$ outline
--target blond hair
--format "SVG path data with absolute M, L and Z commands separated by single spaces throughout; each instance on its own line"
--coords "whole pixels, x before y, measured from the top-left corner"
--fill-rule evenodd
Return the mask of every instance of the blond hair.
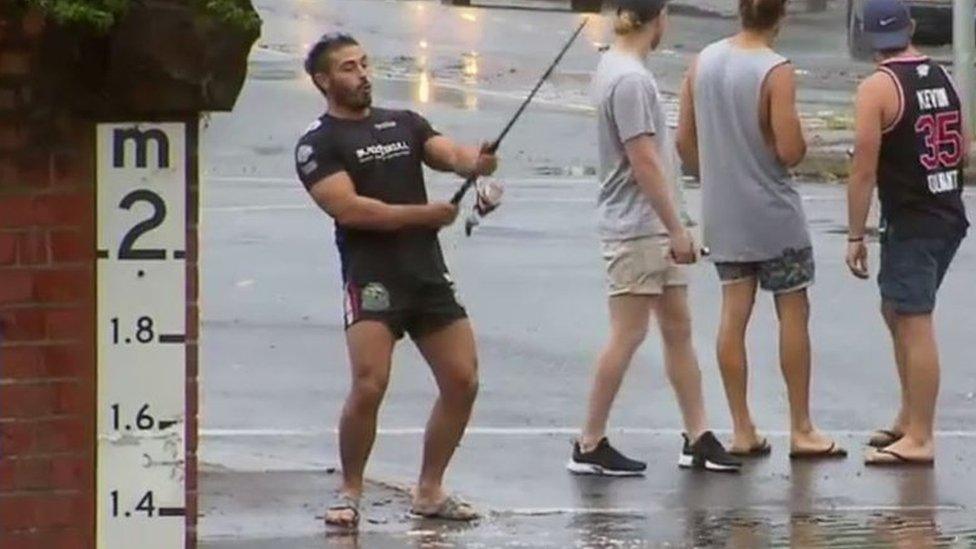
M 637 32 L 643 27 L 644 23 L 635 12 L 628 10 L 619 10 L 614 21 L 613 27 L 616 35 L 621 36 L 628 35 Z

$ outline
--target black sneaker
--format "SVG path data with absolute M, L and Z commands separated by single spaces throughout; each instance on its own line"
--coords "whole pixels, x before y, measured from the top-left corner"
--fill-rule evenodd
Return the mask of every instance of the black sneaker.
M 625 456 L 611 446 L 607 438 L 603 438 L 594 450 L 584 453 L 582 452 L 578 441 L 574 442 L 573 456 L 567 465 L 567 469 L 574 474 L 623 477 L 628 476 L 639 476 L 643 475 L 647 467 L 646 463 L 630 459 Z
M 684 443 L 681 455 L 679 459 L 679 467 L 687 469 L 693 468 L 719 472 L 737 472 L 742 468 L 742 463 L 731 456 L 711 431 L 707 431 L 692 445 L 687 435 L 682 433 Z

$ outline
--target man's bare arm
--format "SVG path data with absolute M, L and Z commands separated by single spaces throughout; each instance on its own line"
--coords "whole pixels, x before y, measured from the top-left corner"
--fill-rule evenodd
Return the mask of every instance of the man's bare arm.
M 440 171 L 455 173 L 464 178 L 474 175 L 482 176 L 491 175 L 497 167 L 497 158 L 492 154 L 488 154 L 487 143 L 479 147 L 461 145 L 444 136 L 439 135 L 431 138 L 425 143 L 424 158 L 426 164 L 433 169 Z
M 699 153 L 694 101 L 694 80 L 697 63 L 697 59 L 692 62 L 684 80 L 681 91 L 679 119 L 676 142 L 678 152 L 684 166 L 697 175 L 699 171 Z
M 651 136 L 647 135 L 642 135 L 625 142 L 625 148 L 628 160 L 633 170 L 634 177 L 640 187 L 650 200 L 653 208 L 671 235 L 684 229 L 679 215 L 674 205 L 674 199 L 670 182 L 666 178 L 658 152 Z
M 410 228 L 439 228 L 453 222 L 457 215 L 457 207 L 446 203 L 434 203 L 422 205 L 390 205 L 378 200 L 357 195 L 353 182 L 348 173 L 343 171 L 326 177 L 311 187 L 310 193 L 316 203 L 342 226 L 356 229 L 378 231 L 395 231 Z
M 784 165 L 791 168 L 797 166 L 804 158 L 806 154 L 806 144 L 803 134 L 801 122 L 796 107 L 796 84 L 793 64 L 785 63 L 771 71 L 767 80 L 770 101 L 769 108 L 770 123 L 776 155 Z
M 855 145 L 852 171 L 848 186 L 848 224 L 850 239 L 864 238 L 873 193 L 877 183 L 877 173 L 884 121 L 884 98 L 890 87 L 894 85 L 888 76 L 881 73 L 877 73 L 864 81 L 859 87 L 855 101 Z

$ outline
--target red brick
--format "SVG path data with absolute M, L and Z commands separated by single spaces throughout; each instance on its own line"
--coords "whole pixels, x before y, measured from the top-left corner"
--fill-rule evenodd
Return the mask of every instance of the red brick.
M 0 270 L 0 305 L 6 304 L 21 303 L 29 302 L 32 298 L 34 289 L 34 280 L 31 272 L 26 270 Z
M 51 156 L 51 168 L 50 177 L 52 185 L 56 187 L 69 187 L 83 185 L 91 187 L 94 174 L 92 165 L 87 156 L 74 152 L 67 153 L 56 153 Z
M 33 453 L 47 453 L 77 451 L 88 450 L 93 443 L 94 436 L 86 426 L 85 420 L 78 418 L 60 418 L 37 422 L 34 431 L 34 445 L 32 449 Z
M 17 261 L 22 266 L 34 266 L 48 263 L 50 255 L 46 231 L 36 229 L 23 232 L 18 239 Z
M 36 496 L 30 495 L 18 495 L 16 496 L 7 496 L 0 498 L 0 530 L 9 531 L 24 530 L 36 524 L 36 509 L 35 500 Z
M 14 189 L 18 189 L 23 186 L 20 180 L 20 171 L 17 165 L 10 159 L 4 160 L 0 158 L 0 190 L 8 191 L 8 194 L 12 194 L 9 190 Z M 2 101 L 2 95 L 0 95 L 0 101 Z M 0 90 L 0 94 L 4 93 Z M 0 197 L 0 201 L 4 200 Z
M 17 474 L 17 468 L 18 461 L 0 458 L 0 493 L 7 491 L 11 491 L 15 490 L 17 478 L 19 478 Z
M 44 349 L 44 358 L 45 370 L 49 376 L 67 378 L 73 377 L 86 378 L 94 375 L 94 367 L 95 357 L 93 343 L 59 345 L 51 346 Z
M 4 456 L 7 457 L 25 455 L 31 453 L 35 446 L 35 432 L 34 425 L 28 422 L 9 421 L 5 422 L 0 422 L 0 445 L 3 449 Z M 2 417 L 2 410 L 0 410 L 0 417 Z
M 6 52 L 0 54 L 0 75 L 17 76 L 28 75 L 30 72 L 30 55 L 26 52 Z
M 66 194 L 43 195 L 36 198 L 34 205 L 34 213 L 38 224 L 48 226 L 73 226 L 92 222 L 94 218 L 94 205 L 91 193 L 70 193 Z
M 13 195 L 11 196 L 0 196 L 0 227 L 22 227 L 30 225 L 34 223 L 34 201 L 33 197 L 21 195 Z
M 52 258 L 55 263 L 71 263 L 93 261 L 95 256 L 94 244 L 83 231 L 75 230 L 55 230 L 50 233 L 50 239 Z
M 48 338 L 52 340 L 77 340 L 89 337 L 91 332 L 90 327 L 93 320 L 91 310 L 83 308 L 73 308 L 69 309 L 48 311 L 46 315 L 46 333 Z
M 56 388 L 56 414 L 81 415 L 94 411 L 95 406 L 94 399 L 94 393 L 90 384 L 80 383 L 59 383 Z
M 46 316 L 43 310 L 31 308 L 24 309 L 9 309 L 0 311 L 0 329 L 2 329 L 4 340 L 12 342 L 27 341 L 39 341 L 45 339 L 46 331 Z
M 13 89 L 0 89 L 0 110 L 5 111 L 12 111 L 17 109 L 17 92 Z
M 0 150 L 7 151 L 18 151 L 22 149 L 27 145 L 28 135 L 27 131 L 22 127 L 14 125 L 0 123 Z M 2 54 L 0 54 L 0 59 L 2 59 Z
M 44 354 L 43 348 L 38 346 L 22 346 L 12 347 L 0 347 L 0 379 L 23 379 L 36 378 L 45 375 Z
M 50 531 L 21 531 L 4 534 L 2 549 L 91 549 L 93 545 L 85 530 L 80 528 L 69 528 Z
M 88 486 L 88 474 L 87 469 L 90 464 L 89 460 L 81 456 L 69 455 L 51 457 L 28 457 L 16 459 L 0 459 L 0 491 L 55 490 L 80 490 Z
M 0 417 L 7 418 L 29 418 L 54 414 L 58 405 L 58 393 L 56 384 L 47 383 L 0 385 Z
M 25 14 L 21 22 L 23 32 L 25 37 L 32 38 L 39 36 L 43 31 L 46 25 L 46 20 L 44 14 L 38 10 L 34 9 Z
M 0 489 L 6 489 L 12 491 L 51 489 L 51 469 L 49 460 L 39 459 L 19 459 L 17 460 L 5 460 L 0 463 Z M 7 481 L 10 484 L 2 484 Z
M 0 528 L 10 530 L 24 530 L 31 529 L 32 531 L 70 526 L 80 526 L 81 521 L 85 519 L 83 512 L 85 505 L 84 495 L 79 494 L 27 494 L 0 498 Z
M 90 470 L 93 466 L 92 462 L 89 458 L 74 456 L 66 456 L 52 459 L 51 470 L 51 482 L 53 487 L 60 490 L 65 490 L 74 489 L 79 490 L 91 487 L 92 481 Z
M 69 303 L 90 300 L 94 297 L 93 276 L 90 268 L 75 268 L 73 269 L 45 270 L 34 272 L 34 297 L 38 302 L 47 303 Z
M 11 232 L 0 232 L 0 266 L 8 266 L 14 264 L 17 259 L 17 250 L 18 234 Z

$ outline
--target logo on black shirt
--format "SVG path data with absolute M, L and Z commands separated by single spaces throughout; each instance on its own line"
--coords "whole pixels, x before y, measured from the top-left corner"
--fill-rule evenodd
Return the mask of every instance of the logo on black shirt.
M 387 161 L 396 158 L 411 155 L 411 150 L 409 144 L 403 141 L 387 144 L 377 144 L 356 150 L 356 155 L 361 165 L 362 164 L 375 161 Z

